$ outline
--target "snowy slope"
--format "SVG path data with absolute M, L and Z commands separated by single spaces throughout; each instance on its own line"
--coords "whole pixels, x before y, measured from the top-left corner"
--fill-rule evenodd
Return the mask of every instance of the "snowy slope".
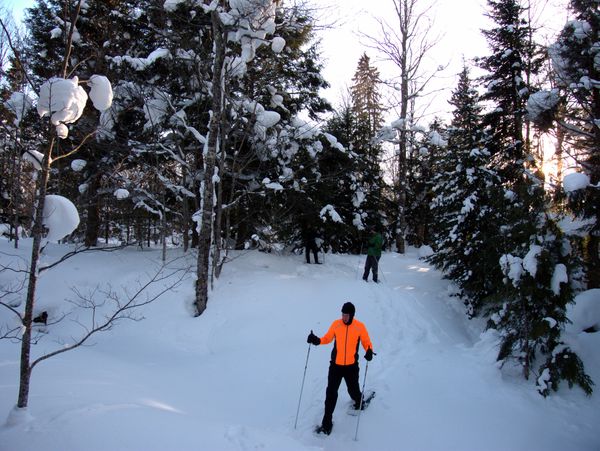
M 481 324 L 466 320 L 460 303 L 449 296 L 448 282 L 411 252 L 407 255 L 384 254 L 381 261 L 382 283 L 377 285 L 359 280 L 364 257 L 326 255 L 324 265 L 306 265 L 302 256 L 284 256 L 254 252 L 244 253 L 227 265 L 212 294 L 207 311 L 200 318 L 191 318 L 192 279 L 143 309 L 144 321 L 123 321 L 111 331 L 95 336 L 94 346 L 78 349 L 41 363 L 33 372 L 29 412 L 34 420 L 0 428 L 0 451 L 32 450 L 271 450 L 510 450 L 600 450 L 600 395 L 586 398 L 580 390 L 563 390 L 546 400 L 537 395 L 532 383 L 495 366 L 496 347 L 493 334 L 481 334 Z M 341 305 L 350 299 L 357 307 L 356 317 L 367 325 L 377 354 L 368 369 L 367 387 L 377 391 L 377 397 L 360 420 L 358 441 L 354 441 L 356 418 L 344 413 L 349 398 L 342 383 L 331 437 L 316 436 L 311 432 L 322 416 L 330 346 L 311 347 L 297 430 L 294 423 L 308 347 L 305 339 L 311 329 L 320 337 L 340 314 Z M 43 276 L 40 284 L 40 305 L 56 315 L 72 306 L 63 300 L 74 296 L 69 287 L 76 285 L 90 291 L 100 283 L 131 288 L 157 265 L 161 252 L 130 249 L 114 253 L 79 254 Z M 7 417 L 15 402 L 18 388 L 18 345 L 0 339 L 0 415 Z M 580 343 L 591 377 L 600 382 L 599 334 L 585 334 Z M 38 349 L 55 349 L 57 339 L 69 340 L 80 327 L 69 318 L 49 328 Z M 68 250 L 62 245 L 47 248 L 46 263 Z M 6 241 L 0 241 L 0 251 L 15 254 Z M 0 321 L 10 318 L 6 309 L 0 311 Z M 366 362 L 361 358 L 361 385 Z M 3 263 L 12 258 L 2 253 Z M 25 240 L 21 252 L 27 254 Z M 182 267 L 184 259 L 173 264 Z M 186 261 L 193 266 L 192 255 Z

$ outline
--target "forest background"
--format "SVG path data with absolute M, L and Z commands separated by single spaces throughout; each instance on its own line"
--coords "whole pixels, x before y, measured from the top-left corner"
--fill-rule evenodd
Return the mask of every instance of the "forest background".
M 563 1 L 567 15 L 564 25 L 553 35 L 534 19 L 544 2 L 517 0 L 487 0 L 485 12 L 490 26 L 482 30 L 489 52 L 465 61 L 450 94 L 451 115 L 426 115 L 444 66 L 424 64 L 440 38 L 429 31 L 434 4 L 415 0 L 389 0 L 393 14 L 377 20 L 380 32 L 362 37 L 378 60 L 387 61 L 384 77 L 365 51 L 351 74 L 348 95 L 335 107 L 322 95 L 328 84 L 319 44 L 321 10 L 310 2 L 257 0 L 202 1 L 180 0 L 39 0 L 24 14 L 24 28 L 3 14 L 1 90 L 0 223 L 17 248 L 24 237 L 33 239 L 31 261 L 21 288 L 5 286 L 0 304 L 19 318 L 22 328 L 1 327 L 1 336 L 22 341 L 22 369 L 19 408 L 27 407 L 31 336 L 35 305 L 39 255 L 49 239 L 78 243 L 77 252 L 123 246 L 163 246 L 164 261 L 171 245 L 197 254 L 195 316 L 207 309 L 211 285 L 229 259 L 229 250 L 259 248 L 267 252 L 297 252 L 311 231 L 317 232 L 323 252 L 360 254 L 371 230 L 381 230 L 390 249 L 403 254 L 407 245 L 432 248 L 428 260 L 453 281 L 470 317 L 483 317 L 502 337 L 497 360 L 517 363 L 526 379 L 535 376 L 540 394 L 546 396 L 563 381 L 592 393 L 593 382 L 563 333 L 567 323 L 566 308 L 577 293 L 600 287 L 599 227 L 600 71 L 600 17 L 597 0 Z M 93 92 L 99 85 L 111 101 L 99 106 Z M 551 145 L 554 170 L 550 175 L 543 161 Z M 599 325 L 591 324 L 586 331 L 596 333 Z

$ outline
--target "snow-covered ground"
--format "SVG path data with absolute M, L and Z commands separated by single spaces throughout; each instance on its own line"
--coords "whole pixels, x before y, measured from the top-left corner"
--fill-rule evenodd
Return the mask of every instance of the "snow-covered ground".
M 254 251 L 239 254 L 226 266 L 212 293 L 206 313 L 196 319 L 190 315 L 193 296 L 192 278 L 143 309 L 143 321 L 122 321 L 110 331 L 94 336 L 93 346 L 77 349 L 40 363 L 33 371 L 28 421 L 4 424 L 17 400 L 19 345 L 0 339 L 0 450 L 114 451 L 119 450 L 357 450 L 564 451 L 600 449 L 600 393 L 587 398 L 581 390 L 565 388 L 545 400 L 535 392 L 534 381 L 524 381 L 515 371 L 497 369 L 495 335 L 482 332 L 481 322 L 466 320 L 460 302 L 450 296 L 449 283 L 411 251 L 406 255 L 384 254 L 381 261 L 382 284 L 364 283 L 359 276 L 365 257 L 326 254 L 323 265 L 306 265 L 303 256 L 266 254 Z M 377 355 L 368 367 L 366 386 L 378 395 L 360 419 L 358 442 L 354 440 L 357 418 L 346 414 L 349 397 L 342 382 L 331 437 L 315 436 L 311 430 L 321 420 L 331 346 L 311 347 L 297 429 L 294 424 L 308 349 L 306 337 L 311 329 L 321 337 L 347 300 L 357 305 L 356 317 L 367 325 Z M 97 286 L 131 290 L 158 266 L 160 251 L 131 249 L 110 253 L 100 252 L 79 254 L 44 274 L 40 282 L 38 309 L 47 309 L 53 319 L 74 306 L 63 299 L 74 299 L 73 285 L 85 294 Z M 34 356 L 58 348 L 81 332 L 74 313 L 59 323 L 46 327 L 42 342 L 34 348 Z M 593 379 L 600 384 L 600 333 L 578 335 L 579 350 Z M 49 263 L 69 250 L 68 246 L 48 245 L 42 263 Z M 6 264 L 16 252 L 6 240 L 0 240 L 0 259 Z M 1 324 L 12 320 L 8 309 L 0 309 Z M 27 256 L 30 243 L 25 239 L 18 253 Z M 361 356 L 361 386 L 366 362 Z M 193 267 L 195 258 L 188 256 L 187 263 Z M 186 258 L 172 264 L 181 268 Z M 0 283 L 10 276 L 1 272 Z

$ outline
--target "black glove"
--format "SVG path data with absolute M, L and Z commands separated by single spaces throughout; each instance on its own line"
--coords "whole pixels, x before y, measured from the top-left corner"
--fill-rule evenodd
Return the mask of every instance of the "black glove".
M 309 343 L 315 345 L 315 346 L 320 345 L 321 340 L 315 335 L 314 334 L 312 330 L 311 331 L 307 338 L 307 343 Z
M 366 352 L 364 357 L 367 361 L 371 361 L 374 355 L 376 355 L 372 350 L 370 347 Z

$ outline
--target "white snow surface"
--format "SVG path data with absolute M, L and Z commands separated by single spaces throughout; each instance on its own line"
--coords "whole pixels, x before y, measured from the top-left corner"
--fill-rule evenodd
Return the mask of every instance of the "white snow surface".
M 418 259 L 418 251 L 410 248 L 407 254 L 384 253 L 380 261 L 380 284 L 366 283 L 359 279 L 365 256 L 321 254 L 322 265 L 306 265 L 304 256 L 248 251 L 234 254 L 211 291 L 207 310 L 198 318 L 191 315 L 194 287 L 192 278 L 140 311 L 143 321 L 122 321 L 110 331 L 93 337 L 94 344 L 44 361 L 33 370 L 29 409 L 10 414 L 11 424 L 4 424 L 18 397 L 19 345 L 0 339 L 0 450 L 14 451 L 37 450 L 85 451 L 244 450 L 355 450 L 590 451 L 600 449 L 600 394 L 586 397 L 581 390 L 564 388 L 544 400 L 534 389 L 535 378 L 526 382 L 515 370 L 496 368 L 497 336 L 491 331 L 482 334 L 483 324 L 466 319 L 461 302 L 450 296 L 451 286 L 435 269 Z M 348 300 L 356 305 L 356 318 L 366 323 L 377 354 L 369 365 L 366 389 L 376 390 L 377 396 L 360 418 L 358 441 L 354 441 L 357 418 L 346 414 L 349 397 L 342 383 L 331 436 L 314 436 L 313 429 L 322 417 L 331 345 L 308 348 L 306 337 L 311 329 L 321 337 Z M 116 252 L 80 253 L 41 275 L 36 312 L 47 310 L 52 320 L 74 307 L 64 299 L 73 299 L 72 285 L 84 293 L 109 283 L 116 292 L 144 281 L 160 262 L 160 250 L 131 248 Z M 43 328 L 42 340 L 33 350 L 34 358 L 81 333 L 74 316 Z M 591 378 L 600 383 L 600 334 L 573 333 Z M 0 258 L 4 264 L 29 255 L 31 240 L 23 239 L 17 251 L 8 240 L 0 238 Z M 40 264 L 52 263 L 73 248 L 49 243 Z M 9 309 L 0 309 L 0 325 L 17 323 Z M 294 424 L 307 354 L 308 363 L 296 430 Z M 194 265 L 196 256 L 192 253 L 171 265 Z M 361 386 L 366 364 L 360 351 Z M 0 272 L 0 285 L 15 275 Z M 169 250 L 169 257 L 181 256 L 180 250 Z

